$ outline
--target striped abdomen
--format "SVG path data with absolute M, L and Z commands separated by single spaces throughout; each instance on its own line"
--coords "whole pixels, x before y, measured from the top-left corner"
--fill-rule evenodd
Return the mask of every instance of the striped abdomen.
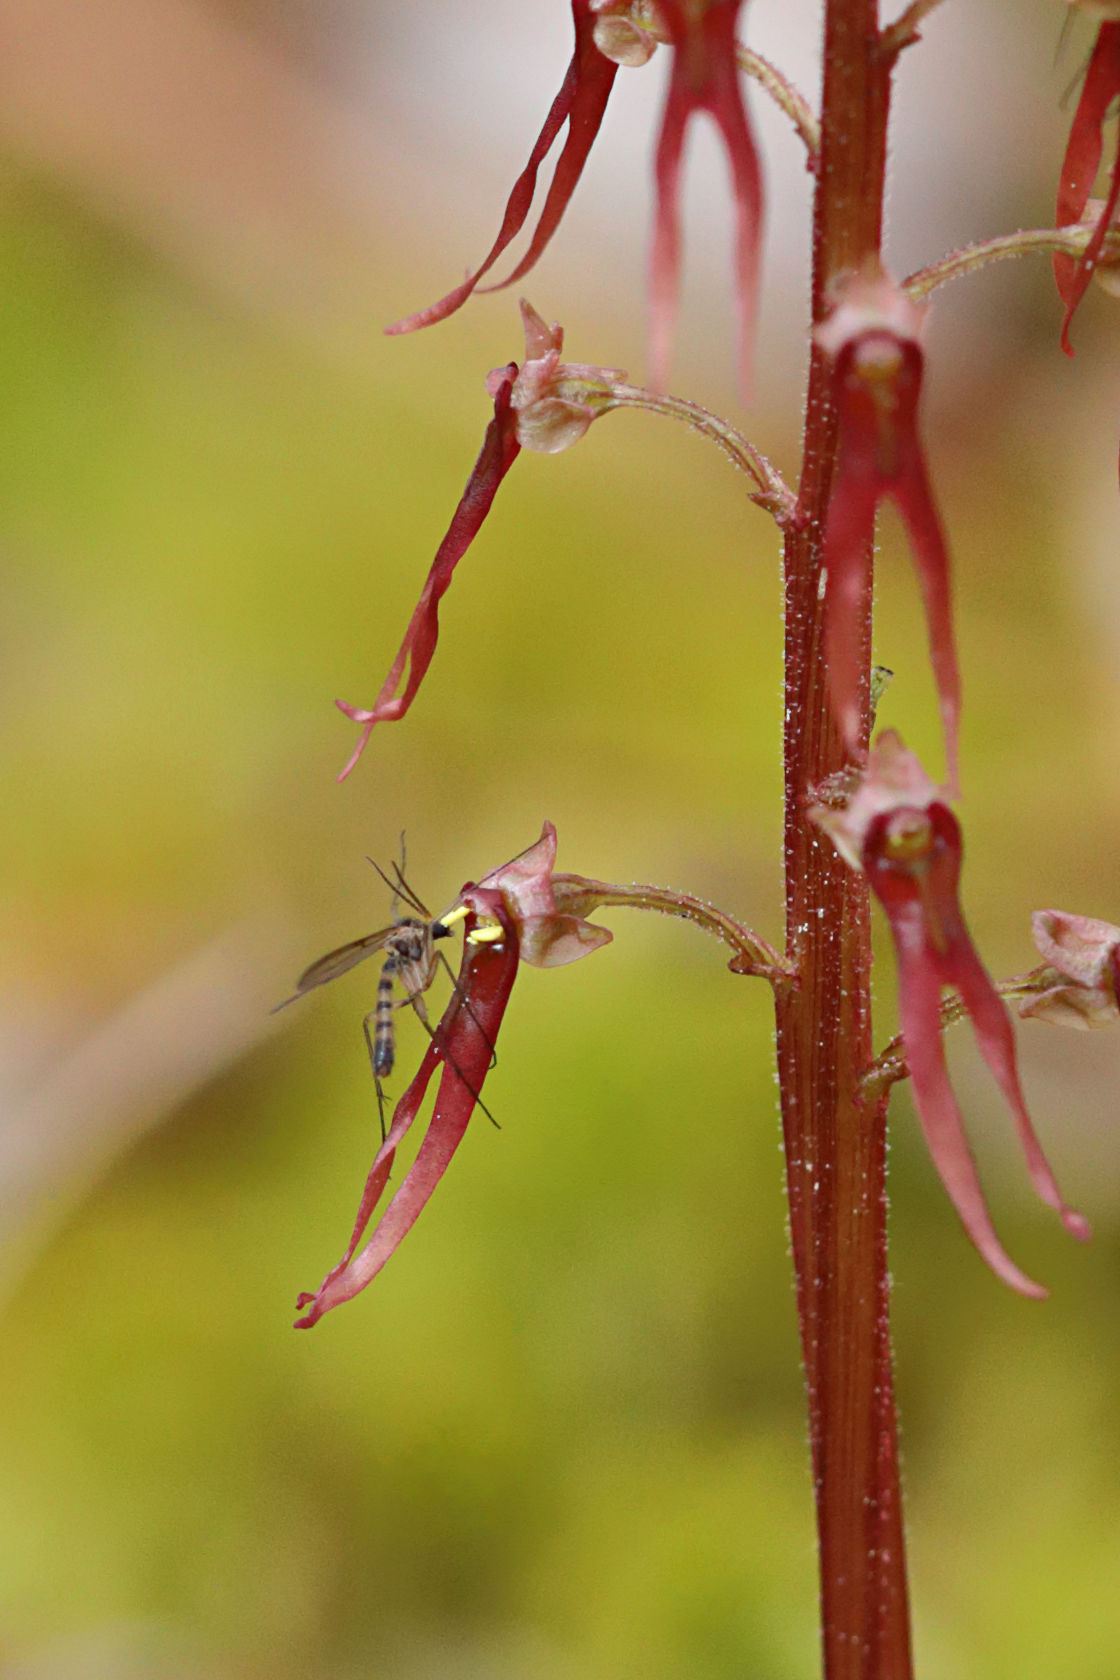
M 391 953 L 384 962 L 379 980 L 376 1004 L 373 1049 L 373 1072 L 378 1078 L 387 1077 L 392 1071 L 395 1060 L 395 1034 L 393 1014 L 393 978 L 397 968 L 397 959 Z

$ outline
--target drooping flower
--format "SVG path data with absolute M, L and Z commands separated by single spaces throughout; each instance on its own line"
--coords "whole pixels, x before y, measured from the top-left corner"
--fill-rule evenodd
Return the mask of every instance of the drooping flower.
M 372 707 L 358 707 L 336 700 L 339 709 L 363 727 L 359 741 L 338 780 L 352 772 L 377 722 L 399 720 L 408 711 L 433 658 L 439 634 L 438 608 L 458 565 L 481 528 L 501 484 L 521 449 L 548 454 L 560 452 L 579 440 L 597 415 L 596 400 L 607 394 L 611 383 L 625 378 L 621 371 L 560 362 L 564 333 L 556 323 L 549 327 L 524 299 L 521 308 L 526 341 L 525 361 L 491 371 L 486 382 L 494 407 L 481 450 L 450 525 L 438 549 L 398 653 Z
M 516 181 L 508 199 L 498 236 L 481 266 L 438 302 L 386 328 L 389 334 L 406 333 L 441 321 L 460 309 L 523 227 L 532 205 L 539 169 L 566 122 L 568 131 L 540 217 L 527 252 L 501 286 L 508 286 L 532 270 L 559 224 L 576 187 L 600 127 L 619 64 L 604 54 L 597 43 L 594 0 L 571 0 L 576 43 L 565 77 L 531 152 L 528 164 Z
M 939 789 L 893 731 L 884 731 L 871 752 L 867 771 L 849 804 L 841 811 L 817 807 L 813 813 L 847 861 L 866 875 L 887 916 L 896 950 L 902 1031 L 917 1110 L 937 1170 L 971 1240 L 996 1275 L 1023 1294 L 1040 1298 L 1047 1292 L 1027 1277 L 1006 1254 L 992 1224 L 945 1062 L 940 1013 L 941 990 L 949 985 L 958 991 L 983 1056 L 1013 1114 L 1034 1187 L 1041 1198 L 1058 1211 L 1067 1230 L 1082 1241 L 1089 1235 L 1086 1220 L 1064 1202 L 1028 1115 L 1018 1076 L 1013 1032 L 1006 1009 L 972 944 L 957 897 L 962 848 L 960 827 Z
M 832 362 L 834 399 L 839 417 L 838 456 L 824 534 L 823 564 L 827 574 L 826 617 L 826 665 L 832 706 L 850 752 L 859 753 L 860 699 L 867 676 L 859 603 L 867 590 L 876 510 L 883 499 L 893 498 L 905 523 L 922 594 L 944 732 L 950 789 L 957 791 L 960 682 L 953 630 L 949 553 L 927 472 L 918 419 L 924 361 L 919 338 L 925 312 L 882 275 L 850 278 L 815 337 Z
M 1120 1019 L 1120 928 L 1105 921 L 1056 910 L 1040 910 L 1031 915 L 1034 943 L 1048 966 L 1039 976 L 1044 988 L 1024 999 L 1018 1007 L 1021 1015 L 1083 1030 L 1112 1025 Z
M 685 132 L 693 115 L 706 110 L 719 128 L 728 157 L 736 213 L 735 266 L 740 365 L 744 387 L 750 387 L 749 371 L 757 303 L 763 208 L 762 182 L 756 149 L 746 110 L 737 63 L 735 30 L 743 0 L 657 0 L 658 10 L 675 52 L 655 159 L 657 204 L 650 274 L 650 378 L 656 389 L 664 385 L 678 297 L 681 260 L 679 190 Z
M 349 1300 L 367 1286 L 388 1261 L 423 1210 L 461 1142 L 494 1058 L 494 1048 L 520 961 L 549 968 L 572 962 L 611 940 L 611 932 L 558 908 L 552 885 L 557 831 L 546 822 L 539 840 L 513 860 L 463 888 L 454 906 L 439 919 L 440 932 L 462 923 L 465 931 L 463 960 L 452 998 L 426 1049 L 419 1070 L 396 1106 L 391 1126 L 370 1168 L 347 1251 L 315 1292 L 300 1294 L 297 1304 L 304 1311 L 296 1327 L 309 1328 L 330 1309 Z M 415 1160 L 364 1247 L 359 1247 L 374 1211 L 386 1188 L 397 1150 L 415 1120 L 438 1065 L 443 1069 L 432 1116 Z
M 1103 124 L 1120 99 L 1120 3 L 1116 0 L 1070 0 L 1081 9 L 1102 18 L 1071 127 L 1059 182 L 1056 207 L 1056 225 L 1063 228 L 1081 220 L 1089 203 L 1103 153 Z M 1069 336 L 1071 322 L 1102 254 L 1105 238 L 1120 201 L 1120 142 L 1112 166 L 1107 194 L 1084 251 L 1077 258 L 1058 254 L 1053 258 L 1056 285 L 1065 308 L 1061 334 L 1062 347 L 1070 356 L 1074 353 Z

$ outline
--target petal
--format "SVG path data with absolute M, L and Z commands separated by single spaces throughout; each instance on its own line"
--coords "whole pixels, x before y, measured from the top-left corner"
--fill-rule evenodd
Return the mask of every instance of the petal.
M 762 181 L 757 151 L 747 116 L 737 62 L 735 32 L 738 4 L 715 3 L 709 12 L 712 77 L 709 107 L 722 133 L 731 174 L 736 216 L 735 251 L 735 283 L 738 324 L 738 359 L 742 386 L 749 395 L 758 299 L 763 213 Z
M 958 749 L 961 688 L 954 634 L 949 556 L 942 526 L 932 493 L 915 423 L 904 452 L 904 469 L 892 491 L 906 524 L 925 609 L 932 667 L 938 692 L 944 737 L 949 788 L 955 796 L 959 789 L 959 754 Z
M 298 1305 L 308 1309 L 296 1327 L 309 1328 L 326 1312 L 357 1295 L 378 1274 L 418 1218 L 460 1144 L 493 1059 L 494 1046 L 518 967 L 518 938 L 498 894 L 483 895 L 487 915 L 500 919 L 506 932 L 505 941 L 478 946 L 466 945 L 455 992 L 421 1064 L 419 1072 L 397 1106 L 391 1130 L 371 1168 L 349 1249 L 313 1295 L 300 1295 Z M 411 1124 L 438 1061 L 444 1064 L 432 1119 L 414 1162 L 364 1249 L 354 1255 L 369 1216 L 384 1187 L 398 1142 Z
M 478 884 L 478 888 L 502 892 L 514 917 L 551 913 L 555 908 L 551 882 L 557 851 L 557 833 L 554 824 L 545 820 L 540 838 L 511 860 L 485 875 Z
M 931 959 L 920 903 L 887 908 L 898 960 L 901 1022 L 917 1111 L 935 1166 L 970 1239 L 994 1273 L 1015 1290 L 1041 1300 L 1048 1292 L 1022 1272 L 1006 1253 L 992 1224 L 946 1067 L 940 1021 L 941 982 L 936 963 Z
M 574 916 L 555 914 L 550 916 L 530 917 L 520 925 L 521 959 L 535 967 L 550 968 L 567 965 L 612 941 L 613 935 L 610 930 Z
M 573 54 L 560 89 L 531 152 L 528 164 L 516 181 L 508 199 L 499 233 L 483 264 L 441 300 L 385 329 L 390 334 L 405 333 L 442 321 L 459 309 L 523 227 L 532 205 L 539 169 L 562 127 L 568 122 L 568 134 L 529 250 L 517 268 L 501 285 L 508 285 L 528 271 L 538 259 L 558 225 L 575 188 L 601 123 L 618 66 L 603 56 L 594 42 L 594 21 L 588 0 L 571 0 L 576 40 Z
M 684 134 L 691 111 L 687 87 L 684 83 L 675 57 L 655 158 L 656 207 L 649 276 L 649 379 L 653 390 L 664 390 L 679 295 L 680 261 L 680 221 L 679 196 Z
M 923 884 L 922 908 L 927 934 L 937 944 L 936 962 L 941 981 L 957 987 L 975 1031 L 980 1050 L 1014 1116 L 1033 1184 L 1040 1198 L 1058 1211 L 1067 1230 L 1081 1241 L 1089 1237 L 1089 1228 L 1083 1217 L 1064 1202 L 1028 1115 L 1018 1076 L 1014 1037 L 1008 1013 L 973 945 L 959 905 L 958 884 L 962 853 L 961 826 L 944 804 L 933 803 L 928 814 L 935 842 Z
M 339 709 L 364 727 L 358 744 L 338 779 L 345 779 L 357 763 L 376 722 L 399 720 L 407 712 L 430 665 L 438 639 L 438 603 L 450 585 L 455 569 L 481 528 L 500 485 L 520 451 L 510 397 L 518 366 L 510 363 L 495 394 L 494 416 L 488 427 L 481 450 L 450 525 L 438 549 L 399 650 L 372 708 L 357 708 L 336 700 Z M 402 691 L 401 684 L 407 664 L 408 674 Z
M 1084 1031 L 1114 1025 L 1120 1015 L 1115 995 L 1111 989 L 1093 988 L 1071 984 L 1057 985 L 1023 999 L 1019 1005 L 1019 1016 L 1045 1021 L 1051 1024 Z
M 472 893 L 479 891 L 499 893 L 517 930 L 522 960 L 534 966 L 547 968 L 565 965 L 612 941 L 611 931 L 569 914 L 557 912 L 552 883 L 558 841 L 553 823 L 545 821 L 540 838 L 517 857 L 485 876 L 476 888 L 464 887 L 459 902 L 472 903 Z
M 1120 948 L 1120 928 L 1106 921 L 1054 910 L 1043 910 L 1032 913 L 1032 936 L 1043 959 L 1079 985 L 1093 988 L 1110 986 L 1113 959 Z
M 1015 1044 L 1011 1023 L 1004 1005 L 966 934 L 963 944 L 956 946 L 947 965 L 953 983 L 957 986 L 974 1027 L 979 1047 L 1013 1114 L 1034 1188 L 1042 1200 L 1057 1210 L 1068 1232 L 1079 1240 L 1088 1240 L 1090 1232 L 1086 1218 L 1065 1203 L 1032 1125 L 1023 1096 L 1017 1070 Z
M 553 236 L 574 193 L 601 125 L 619 66 L 601 53 L 594 40 L 594 20 L 589 10 L 588 0 L 573 0 L 573 15 L 576 31 L 576 46 L 569 74 L 575 73 L 576 83 L 570 109 L 568 135 L 555 169 L 538 224 L 527 251 L 513 271 L 502 282 L 483 288 L 487 292 L 501 289 L 518 281 L 534 267 Z
M 1060 227 L 1079 222 L 1090 198 L 1103 150 L 1102 126 L 1120 90 L 1120 22 L 1105 22 L 1100 27 L 1071 128 L 1061 173 L 1056 206 L 1056 225 Z M 1055 280 L 1065 308 L 1061 339 L 1063 350 L 1073 354 L 1068 332 L 1074 315 L 1089 282 L 1120 195 L 1120 153 L 1118 149 L 1106 204 L 1089 244 L 1079 258 L 1058 255 L 1054 257 Z

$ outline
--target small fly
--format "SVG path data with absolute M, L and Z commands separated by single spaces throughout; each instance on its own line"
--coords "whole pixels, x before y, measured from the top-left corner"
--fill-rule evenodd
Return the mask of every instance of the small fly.
M 461 989 L 444 955 L 435 948 L 436 941 L 453 936 L 454 928 L 434 917 L 405 880 L 402 868 L 394 863 L 392 880 L 376 863 L 372 864 L 393 895 L 394 909 L 401 900 L 415 914 L 401 915 L 389 926 L 337 948 L 315 961 L 298 977 L 294 994 L 276 1008 L 283 1008 L 310 991 L 337 978 L 377 952 L 385 952 L 375 1006 L 362 1020 L 377 1096 L 382 1139 L 386 1136 L 384 1082 L 392 1073 L 396 1058 L 395 1010 L 409 1004 L 434 1042 L 438 1031 L 431 1026 L 424 997 L 441 965 L 446 971 L 458 996 Z M 476 1094 L 476 1101 L 492 1121 L 493 1117 Z M 405 995 L 393 997 L 398 981 Z M 469 1011 L 469 1001 L 463 996 L 461 1005 Z

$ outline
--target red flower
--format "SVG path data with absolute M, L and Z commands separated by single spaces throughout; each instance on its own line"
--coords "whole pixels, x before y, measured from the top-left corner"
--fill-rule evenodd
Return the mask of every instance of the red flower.
M 817 807 L 813 814 L 848 861 L 865 872 L 889 920 L 898 965 L 901 1023 L 917 1109 L 935 1165 L 971 1240 L 997 1276 L 1022 1293 L 1040 1298 L 1047 1293 L 1017 1267 L 1002 1248 L 991 1221 L 947 1071 L 941 1033 L 940 1004 L 942 987 L 955 986 L 972 1023 L 979 1047 L 1014 1116 L 1032 1181 L 1040 1197 L 1058 1211 L 1068 1231 L 1083 1241 L 1089 1234 L 1085 1218 L 1065 1204 L 1027 1113 L 1017 1071 L 1013 1033 L 1005 1007 L 974 949 L 957 898 L 962 849 L 960 827 L 936 787 L 893 731 L 879 736 L 864 778 L 848 806 L 840 812 Z
M 1120 1017 L 1120 927 L 1101 920 L 1054 910 L 1041 910 L 1031 915 L 1035 945 L 1049 966 L 1040 977 L 1048 982 L 1046 988 L 1026 998 L 1019 1006 L 1019 1014 L 1085 1030 L 1114 1024 Z
M 353 1298 L 378 1274 L 418 1218 L 460 1144 L 493 1060 L 494 1047 L 520 961 L 543 967 L 564 965 L 611 941 L 611 932 L 558 909 L 552 886 L 557 832 L 546 822 L 538 842 L 476 884 L 467 883 L 452 909 L 439 919 L 444 929 L 463 921 L 466 933 L 463 959 L 454 994 L 426 1050 L 418 1072 L 396 1106 L 392 1124 L 368 1174 L 350 1242 L 343 1257 L 315 1292 L 299 1295 L 297 1306 L 307 1309 L 296 1327 L 309 1328 L 330 1309 Z M 373 1212 L 385 1190 L 397 1149 L 415 1120 L 437 1065 L 443 1068 L 432 1117 L 416 1158 L 364 1248 L 358 1248 Z
M 441 300 L 385 329 L 391 334 L 407 332 L 439 322 L 459 310 L 524 225 L 533 201 L 538 171 L 565 122 L 569 128 L 536 229 L 527 252 L 510 275 L 491 291 L 511 284 L 529 272 L 546 248 L 570 201 L 600 127 L 619 65 L 601 52 L 595 38 L 596 26 L 594 0 L 571 0 L 576 42 L 568 70 L 530 155 L 529 162 L 512 189 L 497 238 L 480 267 Z
M 1103 124 L 1120 97 L 1120 6 L 1096 0 L 1092 9 L 1115 21 L 1104 21 L 1100 26 L 1071 128 L 1061 172 L 1056 205 L 1056 226 L 1063 227 L 1080 221 L 1087 207 L 1101 160 L 1103 148 Z M 1096 267 L 1120 197 L 1120 145 L 1112 165 L 1108 192 L 1085 250 L 1076 258 L 1056 254 L 1053 260 L 1056 282 L 1065 310 L 1060 343 L 1067 354 L 1074 354 L 1068 334 L 1074 315 Z
M 736 57 L 735 25 L 744 0 L 657 0 L 658 11 L 675 50 L 655 161 L 657 205 L 650 278 L 650 383 L 661 388 L 665 379 L 679 287 L 680 261 L 679 191 L 684 135 L 692 115 L 707 110 L 721 131 L 731 172 L 736 212 L 735 263 L 740 359 L 744 385 L 749 385 L 749 368 L 757 302 L 759 258 L 763 207 L 761 177 L 756 150 L 743 99 Z
M 494 401 L 494 411 L 481 450 L 450 525 L 438 549 L 398 653 L 372 707 L 364 708 L 337 701 L 338 708 L 363 727 L 359 742 L 340 775 L 342 781 L 356 765 L 376 723 L 401 719 L 408 710 L 433 659 L 439 632 L 438 607 L 451 582 L 457 566 L 478 533 L 490 509 L 498 489 L 522 447 L 538 453 L 556 453 L 571 446 L 588 429 L 597 412 L 592 403 L 621 375 L 620 371 L 560 362 L 564 334 L 557 324 L 550 326 L 522 299 L 521 310 L 526 340 L 526 361 L 492 371 L 486 385 Z
M 827 574 L 826 661 L 832 705 L 850 752 L 859 753 L 860 699 L 867 668 L 856 607 L 866 588 L 877 506 L 886 496 L 894 499 L 905 522 L 922 593 L 945 738 L 950 788 L 957 790 L 960 681 L 953 634 L 949 555 L 929 480 L 917 421 L 924 361 L 918 338 L 924 312 L 882 276 L 852 279 L 815 337 L 833 361 L 833 391 L 839 417 L 838 458 L 825 529 L 823 561 Z

